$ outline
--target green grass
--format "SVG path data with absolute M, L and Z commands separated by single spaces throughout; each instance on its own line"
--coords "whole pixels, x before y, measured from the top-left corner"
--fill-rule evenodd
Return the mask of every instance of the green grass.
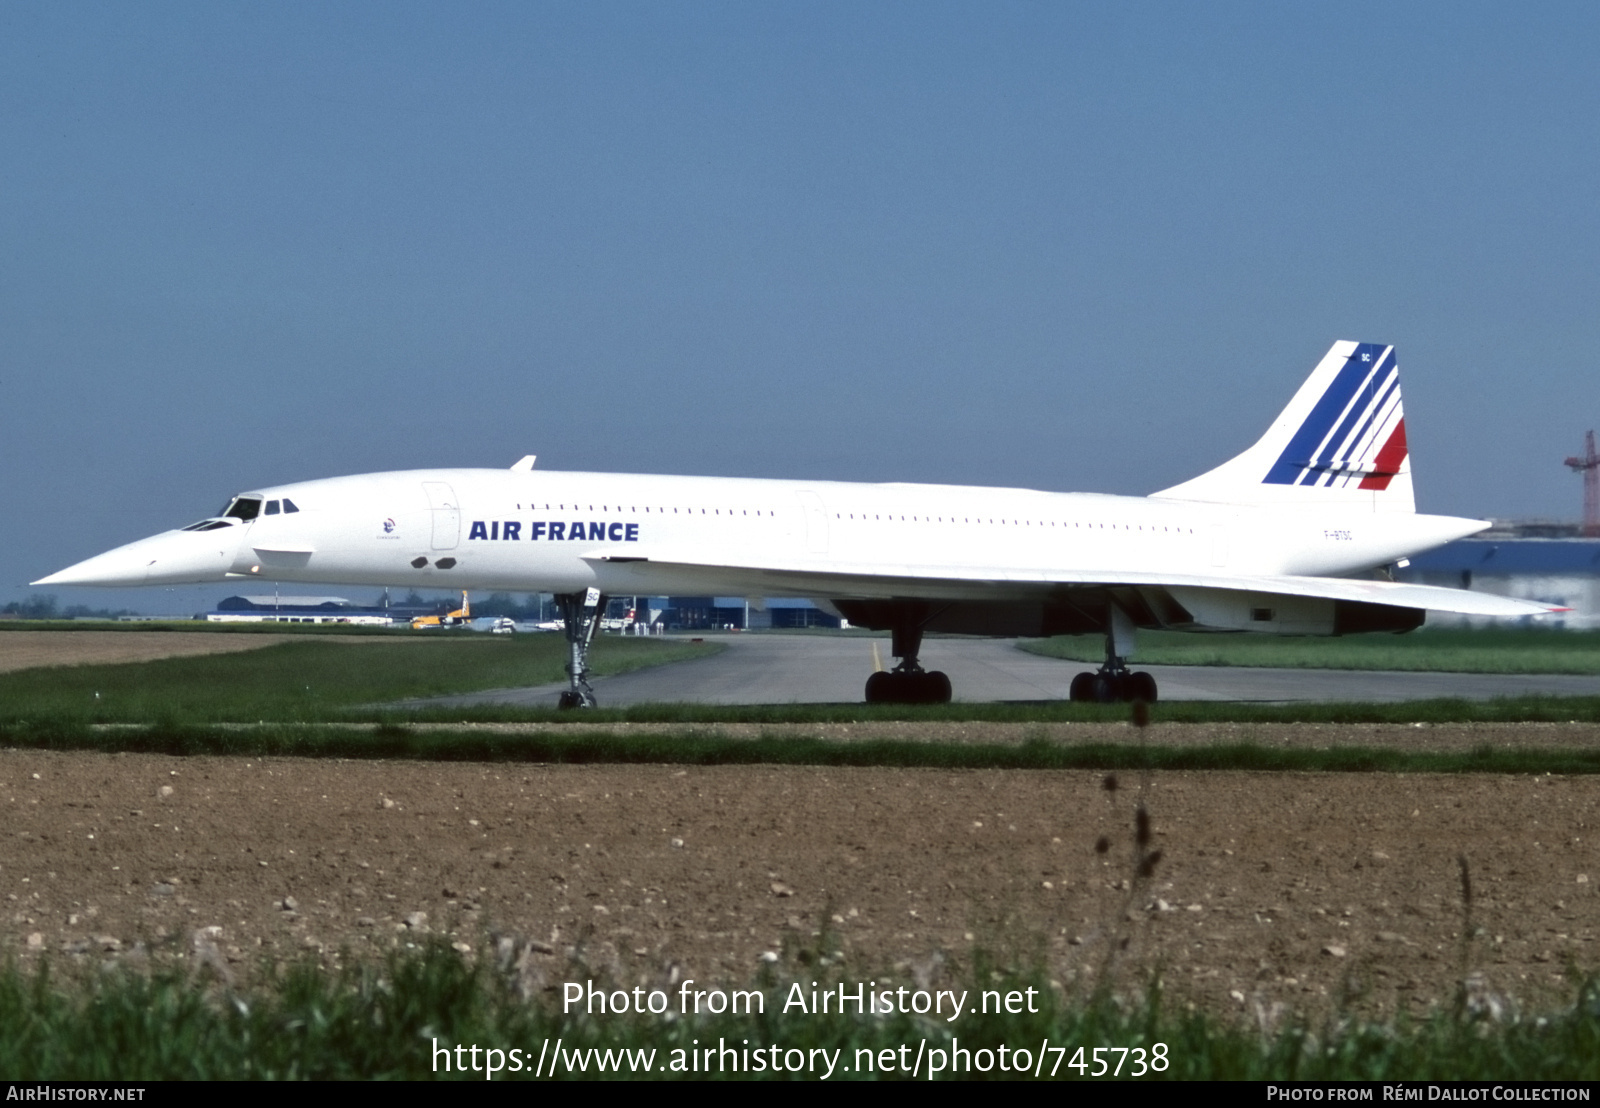
M 53 722 L 0 725 L 0 745 L 27 749 L 113 751 L 189 756 L 309 757 L 563 764 L 804 765 L 962 769 L 1119 769 L 1301 772 L 1473 773 L 1586 775 L 1600 772 L 1600 749 L 1477 747 L 1467 751 L 1425 751 L 1349 746 L 1327 748 L 1267 746 L 1251 741 L 1185 746 L 1057 742 L 1039 736 L 1011 744 L 883 740 L 844 741 L 790 736 L 743 739 L 694 733 L 621 734 L 578 724 L 555 731 L 524 733 L 448 730 L 390 724 L 368 727 L 293 725 L 186 727 L 163 725 L 102 729 Z
M 807 725 L 884 721 L 1029 723 L 1125 721 L 1127 707 L 1062 701 L 919 706 L 848 704 L 730 706 L 677 704 L 572 712 L 499 705 L 395 709 L 393 701 L 561 681 L 566 651 L 560 637 L 440 634 L 387 641 L 340 642 L 318 634 L 251 651 L 128 664 L 47 668 L 0 675 L 0 743 L 38 748 L 429 758 L 823 764 L 1073 766 L 1126 764 L 1127 754 L 1045 743 L 1026 755 L 1016 746 L 924 742 L 829 742 L 792 736 L 739 740 L 691 734 L 701 724 Z M 1152 706 L 1155 723 L 1482 723 L 1600 721 L 1600 697 L 1526 697 L 1482 701 L 1438 700 L 1388 704 L 1340 703 L 1273 705 L 1219 702 L 1174 702 Z M 1421 762 L 1394 763 L 1390 754 L 1327 753 L 1319 764 L 1291 765 L 1283 752 L 1208 755 L 1191 750 L 1157 755 L 1171 769 L 1209 764 L 1234 768 L 1420 768 Z M 612 673 L 716 652 L 717 644 L 609 637 L 597 641 L 593 657 L 597 673 Z M 428 728 L 467 722 L 562 723 L 560 735 L 466 734 Z M 1558 763 L 1546 752 L 1526 764 L 1527 772 L 1594 772 L 1581 751 Z M 667 736 L 626 735 L 612 725 L 637 722 L 677 725 L 683 730 Z M 1476 767 L 1508 772 L 1519 770 L 1478 760 Z M 377 731 L 347 729 L 357 723 L 378 724 Z
M 503 687 L 529 686 L 563 680 L 567 649 L 561 635 L 486 635 L 439 632 L 428 637 L 393 641 L 340 642 L 317 636 L 243 652 L 110 665 L 55 667 L 0 674 L 0 722 L 43 718 L 97 723 L 166 721 L 185 722 L 293 721 L 342 718 L 353 707 L 412 697 L 431 697 Z M 595 674 L 609 674 L 706 655 L 720 646 L 616 636 L 598 639 L 590 657 Z
M 749 705 L 664 704 L 594 709 L 577 716 L 545 709 L 482 705 L 461 708 L 423 707 L 403 714 L 378 709 L 358 717 L 378 722 L 450 723 L 457 722 L 560 722 L 592 726 L 611 723 L 841 724 L 891 721 L 1029 723 L 1074 722 L 1120 722 L 1129 719 L 1129 706 L 1060 701 L 968 703 L 928 706 L 845 704 Z M 1600 722 L 1600 697 L 1563 697 L 1530 695 L 1478 701 L 1451 698 L 1390 703 L 1350 702 L 1271 704 L 1216 701 L 1173 701 L 1151 706 L 1152 720 L 1173 723 L 1363 723 Z
M 1542 1016 L 1497 1024 L 1443 1011 L 1424 1019 L 1378 1023 L 1347 1017 L 1316 1025 L 1290 1020 L 1270 1035 L 1202 1013 L 1170 1009 L 1154 985 L 1136 1002 L 1058 996 L 1041 973 L 994 970 L 980 951 L 972 960 L 977 969 L 954 987 L 968 991 L 975 1007 L 980 991 L 1034 990 L 1036 1011 L 1002 1014 L 969 1011 L 953 1024 L 903 1014 L 872 1016 L 782 1012 L 790 983 L 770 973 L 745 987 L 760 989 L 766 1000 L 762 1014 L 686 1017 L 562 1014 L 559 993 L 521 1000 L 510 979 L 480 960 L 470 965 L 441 943 L 372 963 L 352 963 L 332 972 L 304 962 L 257 976 L 272 985 L 236 991 L 175 967 L 142 974 L 125 969 L 64 979 L 11 966 L 0 972 L 0 1070 L 13 1080 L 340 1079 L 484 1079 L 489 1047 L 501 1051 L 502 1079 L 530 1078 L 543 1049 L 548 1079 L 557 1039 L 564 1054 L 557 1078 L 633 1077 L 627 1064 L 600 1073 L 592 1050 L 631 1051 L 635 1069 L 648 1064 L 651 1077 L 707 1077 L 688 1068 L 689 1051 L 726 1042 L 744 1065 L 743 1048 L 835 1054 L 835 1080 L 903 1075 L 922 1050 L 919 1079 L 940 1055 L 948 1069 L 958 1045 L 989 1073 L 956 1072 L 962 1079 L 1033 1077 L 999 1071 L 996 1047 L 1028 1050 L 1042 1077 L 1081 1081 L 1072 1059 L 1092 1068 L 1094 1047 L 1138 1047 L 1167 1066 L 1138 1080 L 1509 1080 L 1593 1080 L 1600 1077 L 1600 1010 L 1592 983 L 1577 985 L 1569 1003 Z M 457 1046 L 480 1047 L 478 1072 L 466 1051 L 467 1072 L 442 1072 L 436 1047 L 452 1060 Z M 812 981 L 898 980 L 889 972 L 830 976 L 801 967 L 805 991 Z M 571 964 L 563 976 L 583 982 L 593 971 Z M 709 1074 L 742 1079 L 772 1077 L 771 1071 Z
M 498 636 L 374 631 L 356 643 L 341 633 L 306 627 L 290 642 L 242 652 L 124 664 L 59 667 L 0 674 L 0 725 L 33 722 L 200 725 L 227 722 L 389 721 L 402 715 L 389 702 L 562 681 L 565 643 L 555 635 Z M 1225 657 L 1241 664 L 1370 665 L 1403 669 L 1475 667 L 1483 672 L 1580 671 L 1600 662 L 1600 633 L 1525 631 L 1426 632 L 1410 636 L 1366 636 L 1340 640 L 1258 640 L 1241 636 L 1143 635 L 1140 661 L 1221 664 Z M 459 707 L 420 706 L 402 713 L 406 722 L 517 721 L 700 723 L 846 723 L 878 720 L 1028 722 L 1121 720 L 1127 717 L 1124 707 L 1046 701 L 928 706 L 844 704 L 730 706 L 671 704 L 585 712 L 578 717 L 548 709 L 494 705 Z M 1443 700 L 1380 704 L 1302 704 L 1281 706 L 1222 702 L 1175 702 L 1158 705 L 1157 719 L 1172 722 L 1488 722 L 1600 720 L 1600 697 L 1529 697 L 1484 701 Z M 592 658 L 596 674 L 607 674 L 705 655 L 721 645 L 608 636 L 597 640 Z M 1052 639 L 1033 644 L 1040 651 L 1094 653 L 1082 639 Z M 262 634 L 255 627 L 211 633 Z
M 1600 631 L 1517 629 L 1423 630 L 1405 635 L 1369 634 L 1330 638 L 1300 638 L 1245 634 L 1189 634 L 1177 632 L 1140 632 L 1135 665 L 1235 666 L 1494 673 L 1600 674 Z M 1103 635 L 1024 640 L 1023 649 L 1049 657 L 1100 664 L 1104 656 Z
M 94 724 L 160 725 L 171 730 L 227 723 L 375 723 L 558 722 L 591 728 L 626 722 L 670 723 L 819 724 L 881 721 L 1018 723 L 1125 721 L 1126 706 L 1047 701 L 1028 703 L 962 703 L 933 706 L 842 704 L 725 706 L 670 703 L 562 714 L 554 709 L 491 705 L 395 709 L 394 701 L 561 681 L 566 649 L 558 636 L 441 635 L 386 641 L 343 642 L 316 635 L 251 651 L 124 664 L 44 668 L 0 674 L 0 733 L 18 742 L 29 728 L 68 731 Z M 1354 703 L 1271 705 L 1229 702 L 1171 702 L 1153 707 L 1157 722 L 1346 723 L 1600 721 L 1600 697 L 1523 697 L 1481 701 L 1443 699 L 1386 704 Z M 594 646 L 593 667 L 602 674 L 706 655 L 722 648 L 716 644 L 605 636 Z

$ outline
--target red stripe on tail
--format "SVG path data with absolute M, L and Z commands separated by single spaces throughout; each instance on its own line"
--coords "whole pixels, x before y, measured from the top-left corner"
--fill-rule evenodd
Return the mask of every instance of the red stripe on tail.
M 1404 421 L 1403 417 L 1376 456 L 1371 475 L 1363 479 L 1358 488 L 1364 490 L 1386 490 L 1394 476 L 1398 475 L 1401 465 L 1408 453 Z

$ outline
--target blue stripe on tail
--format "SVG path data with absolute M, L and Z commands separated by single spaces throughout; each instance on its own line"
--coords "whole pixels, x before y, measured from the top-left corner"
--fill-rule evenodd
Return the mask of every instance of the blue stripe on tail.
M 1374 387 L 1380 389 L 1375 401 L 1356 409 L 1357 414 L 1363 416 L 1361 426 L 1344 441 L 1344 445 L 1337 458 L 1333 459 L 1334 467 L 1345 467 L 1358 460 L 1354 455 L 1371 431 L 1373 423 L 1382 415 L 1391 396 L 1398 392 L 1399 378 L 1391 357 L 1373 378 Z M 1372 442 L 1367 444 L 1368 450 L 1375 451 L 1383 444 Z M 1386 373 L 1388 383 L 1383 382 Z M 1335 443 L 1342 441 L 1336 438 Z
M 1309 468 L 1314 462 L 1313 454 L 1327 438 L 1362 386 L 1370 382 L 1377 362 L 1385 349 L 1383 344 L 1360 343 L 1314 406 L 1263 480 L 1267 484 L 1294 484 L 1311 475 Z M 1364 414 L 1366 405 L 1361 405 L 1347 416 L 1346 424 Z

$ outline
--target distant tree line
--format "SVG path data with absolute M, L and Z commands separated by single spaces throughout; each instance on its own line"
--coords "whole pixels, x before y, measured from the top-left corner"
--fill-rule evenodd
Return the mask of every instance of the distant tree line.
M 508 593 L 494 593 L 481 599 L 474 597 L 471 601 L 471 610 L 474 616 L 508 617 L 514 620 L 540 620 L 546 617 L 542 614 L 540 598 L 536 596 L 524 596 L 520 602 Z
M 86 618 L 100 618 L 113 619 L 138 613 L 130 609 L 98 609 L 80 604 L 60 608 L 55 594 L 45 594 L 9 603 L 0 609 L 0 615 L 39 620 Z

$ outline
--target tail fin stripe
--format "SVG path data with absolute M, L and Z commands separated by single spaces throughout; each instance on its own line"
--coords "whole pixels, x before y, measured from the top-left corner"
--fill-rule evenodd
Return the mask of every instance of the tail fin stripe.
M 1386 444 L 1393 435 L 1394 427 L 1403 417 L 1397 383 L 1391 396 L 1387 396 L 1374 415 L 1369 428 L 1363 428 L 1363 434 L 1349 464 L 1346 468 L 1346 486 L 1353 480 L 1358 481 L 1373 472 L 1376 464 L 1376 456 L 1381 453 L 1381 444 Z
M 1391 369 L 1387 383 L 1377 397 L 1376 401 L 1365 406 L 1362 413 L 1366 416 L 1361 427 L 1347 438 L 1336 459 L 1324 467 L 1332 472 L 1328 480 L 1319 483 L 1332 486 L 1338 478 L 1341 487 L 1347 486 L 1353 476 L 1360 476 L 1369 470 L 1362 460 L 1371 457 L 1376 450 L 1378 441 L 1389 433 L 1399 407 L 1398 372 Z
M 1348 359 L 1292 437 L 1263 481 L 1270 484 L 1297 484 L 1305 474 L 1304 470 L 1331 427 L 1369 374 L 1369 367 L 1362 365 L 1353 358 Z
M 1352 439 L 1345 456 L 1356 454 L 1368 446 L 1398 400 L 1399 377 L 1397 369 L 1390 372 L 1377 402 L 1370 411 L 1364 424 Z
M 1408 452 L 1404 421 L 1402 417 L 1378 454 L 1373 466 L 1374 472 L 1360 483 L 1360 488 L 1381 491 L 1387 489 L 1391 479 L 1399 474 L 1400 466 Z
M 1332 480 L 1323 473 L 1327 465 L 1320 460 L 1324 454 L 1334 455 L 1363 415 L 1378 405 L 1379 397 L 1373 382 L 1386 379 L 1395 369 L 1392 359 L 1394 348 L 1372 344 L 1358 344 L 1304 419 L 1264 479 L 1264 483 L 1317 486 Z
M 1343 447 L 1338 452 L 1335 463 L 1342 467 L 1354 457 L 1359 458 L 1370 444 L 1370 437 L 1376 433 L 1373 424 L 1384 414 L 1389 401 L 1398 386 L 1398 373 L 1393 367 L 1375 390 L 1376 400 L 1357 408 L 1332 441 L 1343 442 Z M 1347 428 L 1359 419 L 1360 426 L 1347 434 Z
M 1384 393 L 1376 393 L 1373 383 L 1370 379 L 1363 387 L 1337 430 L 1331 435 L 1311 460 L 1308 467 L 1316 473 L 1304 483 L 1331 488 L 1342 476 L 1347 476 L 1352 452 L 1360 445 L 1361 437 L 1382 405 Z
M 1368 378 L 1358 390 L 1338 426 L 1327 438 L 1310 460 L 1311 467 L 1318 470 L 1329 469 L 1337 471 L 1345 468 L 1350 454 L 1360 440 L 1356 425 L 1365 426 L 1366 418 L 1381 409 L 1384 395 L 1383 384 L 1392 378 L 1397 379 L 1398 373 L 1389 356 L 1393 348 L 1377 359 Z M 1333 477 L 1323 478 L 1319 475 L 1306 483 L 1326 486 L 1333 484 Z

